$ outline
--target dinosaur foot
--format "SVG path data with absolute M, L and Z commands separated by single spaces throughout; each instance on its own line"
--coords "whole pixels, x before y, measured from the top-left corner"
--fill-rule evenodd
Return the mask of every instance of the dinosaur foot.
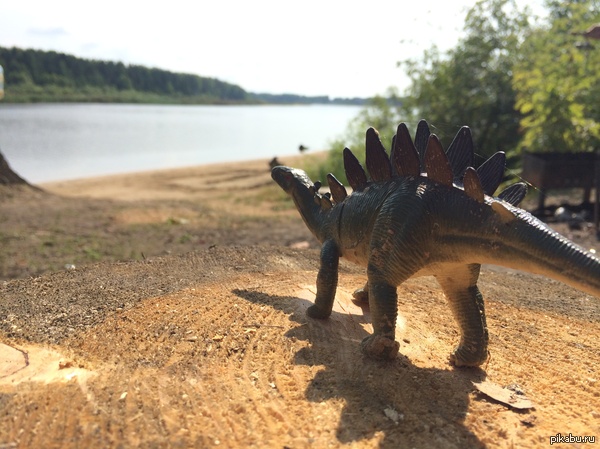
M 364 354 L 372 358 L 391 360 L 395 358 L 399 351 L 399 343 L 395 341 L 394 336 L 378 334 L 380 335 L 372 335 L 362 340 L 361 347 Z
M 369 298 L 368 297 L 368 287 L 361 287 L 354 291 L 352 295 L 353 297 L 353 301 L 357 303 L 368 303 Z
M 331 314 L 331 311 L 324 311 L 316 305 L 313 305 L 308 308 L 306 312 L 307 314 L 310 318 L 320 319 L 324 319 L 328 318 Z
M 454 365 L 458 367 L 476 367 L 481 365 L 487 361 L 489 356 L 487 349 L 483 350 L 475 351 L 469 351 L 465 346 L 458 346 L 454 351 L 449 357 L 449 361 Z

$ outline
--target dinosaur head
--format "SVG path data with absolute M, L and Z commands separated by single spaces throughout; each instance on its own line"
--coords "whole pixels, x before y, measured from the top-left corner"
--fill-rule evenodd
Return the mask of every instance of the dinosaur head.
M 291 196 L 297 208 L 306 224 L 314 235 L 320 240 L 323 229 L 324 216 L 326 212 L 332 208 L 332 204 L 329 198 L 329 194 L 321 195 L 318 191 L 320 187 L 320 182 L 313 183 L 306 173 L 302 170 L 284 166 L 277 166 L 272 169 L 271 176 L 286 193 Z
M 306 173 L 302 170 L 284 166 L 277 166 L 272 169 L 271 176 L 284 191 L 293 197 L 297 195 L 308 195 L 311 188 L 314 190 L 314 185 Z

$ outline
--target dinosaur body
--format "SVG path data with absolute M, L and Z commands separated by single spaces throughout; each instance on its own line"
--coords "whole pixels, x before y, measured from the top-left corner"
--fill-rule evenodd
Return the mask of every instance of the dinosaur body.
M 461 330 L 461 340 L 450 359 L 457 365 L 481 365 L 488 357 L 488 339 L 483 298 L 477 286 L 481 263 L 495 264 L 549 276 L 600 298 L 600 262 L 595 256 L 572 243 L 517 206 L 525 193 L 525 186 L 521 184 L 509 187 L 496 198 L 491 196 L 502 178 L 504 167 L 503 154 L 493 156 L 476 171 L 472 167 L 472 142 L 468 128 L 463 127 L 445 154 L 435 135 L 430 135 L 426 122 L 420 122 L 414 145 L 404 124 L 400 124 L 389 158 L 373 129 L 367 130 L 367 164 L 371 180 L 348 149 L 344 154 L 347 177 L 354 191 L 348 196 L 344 187 L 330 174 L 328 179 L 334 201 L 318 192 L 320 184 L 315 185 L 302 170 L 279 166 L 272 169 L 272 177 L 293 199 L 306 224 L 322 245 L 315 303 L 306 313 L 313 318 L 327 318 L 331 313 L 337 285 L 338 260 L 342 257 L 367 268 L 367 285 L 355 292 L 355 299 L 369 301 L 375 333 L 362 342 L 363 351 L 374 357 L 393 358 L 400 346 L 394 339 L 397 314 L 397 286 L 413 276 L 433 275 L 442 287 Z

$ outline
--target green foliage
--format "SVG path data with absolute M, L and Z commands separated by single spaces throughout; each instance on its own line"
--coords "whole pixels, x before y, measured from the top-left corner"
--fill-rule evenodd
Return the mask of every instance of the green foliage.
M 600 147 L 600 67 L 600 49 L 597 41 L 587 41 L 593 47 L 585 46 L 586 39 L 573 33 L 585 31 L 591 25 L 600 22 L 600 1 L 581 0 L 565 2 L 553 0 L 548 2 L 551 22 L 548 26 L 538 29 L 527 39 L 522 47 L 523 56 L 514 70 L 513 86 L 518 91 L 516 106 L 523 116 L 521 126 L 524 132 L 520 147 L 529 151 L 592 151 Z
M 467 15 L 464 28 L 465 34 L 456 47 L 442 55 L 435 47 L 425 52 L 422 60 L 407 60 L 398 64 L 405 68 L 411 80 L 411 86 L 403 104 L 403 112 L 411 119 L 426 118 L 446 148 L 461 125 L 471 126 L 477 154 L 487 157 L 497 151 L 509 151 L 516 149 L 519 139 L 519 113 L 514 110 L 516 95 L 512 85 L 512 68 L 520 59 L 519 46 L 530 30 L 527 13 L 518 10 L 513 0 L 481 0 L 474 5 Z
M 515 65 L 521 58 L 519 48 L 530 32 L 529 13 L 517 10 L 514 0 L 480 0 L 468 13 L 464 27 L 465 35 L 454 49 L 442 55 L 435 46 L 424 52 L 422 59 L 401 61 L 399 65 L 405 69 L 411 80 L 411 86 L 401 100 L 394 89 L 387 94 L 393 101 L 380 97 L 374 98 L 355 120 L 351 122 L 345 135 L 332 143 L 329 157 L 323 166 L 309 168 L 309 175 L 315 179 L 323 179 L 327 172 L 333 172 L 340 180 L 345 179 L 341 152 L 345 146 L 350 147 L 359 159 L 364 158 L 364 138 L 366 129 L 371 125 L 377 129 L 386 148 L 390 149 L 391 139 L 399 122 L 405 122 L 413 134 L 419 119 L 425 118 L 446 148 L 462 125 L 468 125 L 472 129 L 476 153 L 480 156 L 478 164 L 497 151 L 506 151 L 509 157 L 516 153 L 520 137 L 519 131 L 520 113 L 514 109 L 516 94 L 512 84 L 512 72 Z
M 105 61 L 93 61 L 51 51 L 26 50 L 0 47 L 0 65 L 4 67 L 5 81 L 5 99 L 9 102 L 54 101 L 102 101 L 176 103 L 236 103 L 249 101 L 248 94 L 241 87 L 214 79 L 190 74 L 173 73 L 165 70 Z

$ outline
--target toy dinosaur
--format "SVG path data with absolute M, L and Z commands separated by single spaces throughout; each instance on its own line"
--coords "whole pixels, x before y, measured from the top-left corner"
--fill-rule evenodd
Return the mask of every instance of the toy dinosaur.
M 505 155 L 501 151 L 495 154 L 475 170 L 473 166 L 473 145 L 470 128 L 462 127 L 446 151 L 425 121 L 420 121 L 413 141 L 405 124 L 400 124 L 392 141 L 392 149 L 389 157 L 373 127 L 368 129 L 366 135 L 366 165 L 371 179 L 348 148 L 343 153 L 346 176 L 353 192 L 348 195 L 345 187 L 330 173 L 327 178 L 331 193 L 319 194 L 320 182 L 313 183 L 303 170 L 282 166 L 272 168 L 272 177 L 292 198 L 305 223 L 322 245 L 315 303 L 306 311 L 309 317 L 323 319 L 330 317 L 337 287 L 339 257 L 367 267 L 367 284 L 354 293 L 355 300 L 369 302 L 374 333 L 362 341 L 362 349 L 368 356 L 392 359 L 398 354 L 399 344 L 395 339 L 397 312 L 397 286 L 413 276 L 434 275 L 443 290 L 461 330 L 461 340 L 449 358 L 456 366 L 478 366 L 488 358 L 488 336 L 483 298 L 477 286 L 481 263 L 500 265 L 548 276 L 600 298 L 600 260 L 553 230 L 524 210 L 516 207 L 526 194 L 526 184 L 512 184 L 496 197 L 491 197 L 504 177 Z

